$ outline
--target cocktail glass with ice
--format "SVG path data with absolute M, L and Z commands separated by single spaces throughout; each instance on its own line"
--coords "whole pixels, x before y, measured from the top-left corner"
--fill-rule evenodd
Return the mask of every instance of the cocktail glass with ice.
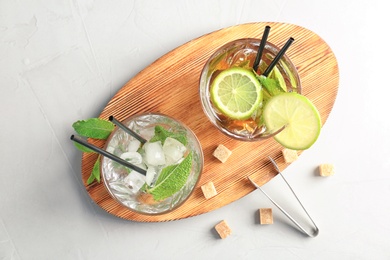
M 182 205 L 192 192 L 200 177 L 203 167 L 203 153 L 199 142 L 194 133 L 185 125 L 169 116 L 157 113 L 147 113 L 126 118 L 122 123 L 148 141 L 144 144 L 121 129 L 116 128 L 106 142 L 105 149 L 109 152 L 137 166 L 146 170 L 146 176 L 136 171 L 123 166 L 106 157 L 102 157 L 101 172 L 105 186 L 113 198 L 129 209 L 138 213 L 154 215 L 166 213 Z M 179 185 L 178 190 L 171 195 L 166 197 L 171 191 L 162 189 L 167 186 L 170 190 L 172 185 Z M 155 184 L 160 180 L 161 174 L 170 175 L 164 178 L 165 183 Z M 175 178 L 181 174 L 185 174 L 185 179 Z M 187 169 L 189 173 L 183 173 Z

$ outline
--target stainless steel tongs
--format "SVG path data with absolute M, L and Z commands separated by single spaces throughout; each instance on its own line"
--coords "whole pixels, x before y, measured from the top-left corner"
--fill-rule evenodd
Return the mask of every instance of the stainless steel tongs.
M 269 158 L 275 169 L 280 175 L 283 179 L 305 212 L 308 217 L 311 221 L 314 226 L 313 232 L 309 232 L 302 227 L 291 215 L 287 212 L 276 202 L 259 186 L 248 177 L 248 178 L 254 186 L 262 192 L 266 197 L 294 223 L 298 228 L 302 232 L 310 237 L 314 238 L 315 237 L 319 234 L 319 230 L 315 223 L 314 222 L 297 196 L 279 169 L 275 161 L 270 157 Z

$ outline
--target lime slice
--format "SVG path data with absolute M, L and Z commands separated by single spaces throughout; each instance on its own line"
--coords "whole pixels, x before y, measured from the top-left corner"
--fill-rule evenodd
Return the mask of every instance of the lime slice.
M 249 118 L 259 106 L 262 100 L 261 85 L 252 71 L 238 67 L 234 67 L 223 71 L 216 77 L 211 86 L 210 93 L 212 102 L 221 113 L 232 119 L 238 119 L 240 120 Z
M 270 98 L 270 99 L 265 106 L 263 114 L 265 124 L 268 129 L 275 131 L 285 126 L 285 129 L 275 136 L 275 140 L 288 149 L 301 150 L 308 149 L 317 139 L 320 133 L 321 127 L 321 120 L 319 112 L 316 108 L 305 96 L 295 93 L 283 93 L 276 96 Z

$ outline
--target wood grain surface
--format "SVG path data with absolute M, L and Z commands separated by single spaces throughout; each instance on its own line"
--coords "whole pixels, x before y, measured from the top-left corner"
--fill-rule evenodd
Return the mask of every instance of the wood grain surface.
M 241 142 L 229 138 L 217 130 L 208 120 L 202 109 L 198 93 L 199 77 L 204 64 L 213 52 L 222 45 L 230 41 L 241 38 L 261 38 L 265 26 L 270 24 L 271 30 L 268 40 L 281 48 L 289 37 L 293 37 L 295 41 L 286 53 L 296 66 L 301 79 L 302 93 L 306 96 L 315 104 L 319 111 L 324 125 L 333 106 L 337 94 L 339 79 L 339 74 L 337 61 L 330 47 L 314 32 L 296 25 L 281 23 L 265 23 L 260 22 L 239 25 L 219 30 L 193 40 L 171 51 L 160 58 L 143 70 L 121 88 L 112 98 L 101 113 L 100 118 L 107 119 L 111 114 L 121 121 L 131 115 L 146 112 L 158 112 L 166 114 L 180 120 L 192 129 L 199 139 L 203 149 L 205 160 L 204 170 L 198 185 L 189 199 L 179 208 L 171 212 L 161 215 L 141 215 L 128 210 L 111 198 L 103 183 L 86 184 L 97 155 L 84 153 L 82 159 L 82 179 L 86 189 L 92 199 L 102 208 L 112 215 L 129 220 L 143 222 L 157 222 L 175 220 L 198 215 L 217 209 L 241 198 L 255 189 L 247 179 L 249 175 L 258 185 L 263 185 L 273 178 L 276 174 L 268 160 L 268 156 L 274 158 L 282 170 L 287 167 L 282 158 L 281 150 L 284 148 L 272 139 L 256 142 Z M 233 153 L 226 163 L 222 163 L 213 157 L 212 153 L 219 143 L 229 148 Z M 212 180 L 219 195 L 207 200 L 203 196 L 200 186 Z M 96 145 L 103 147 L 105 141 L 93 141 Z

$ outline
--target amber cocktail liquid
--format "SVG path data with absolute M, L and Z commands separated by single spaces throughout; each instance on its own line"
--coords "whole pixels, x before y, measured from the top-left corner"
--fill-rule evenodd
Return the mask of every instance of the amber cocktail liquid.
M 222 114 L 213 104 L 210 98 L 210 86 L 217 75 L 224 70 L 234 67 L 240 67 L 252 70 L 257 54 L 259 48 L 260 40 L 258 39 L 246 38 L 248 39 L 240 39 L 229 43 L 223 46 L 212 55 L 206 64 L 202 72 L 200 80 L 200 92 L 202 105 L 205 112 L 213 124 L 223 132 L 229 136 L 240 140 L 249 141 L 254 141 L 263 138 L 269 134 L 270 129 L 267 129 L 262 121 L 262 109 L 264 105 L 271 96 L 277 94 L 273 91 L 268 91 L 263 86 L 262 90 L 263 94 L 263 99 L 258 108 L 249 119 L 241 120 L 234 120 Z M 279 82 L 280 89 L 285 92 L 296 92 L 300 93 L 300 81 L 295 67 L 285 54 L 267 77 Z M 279 51 L 277 47 L 270 43 L 266 43 L 257 72 L 259 76 L 264 72 Z

